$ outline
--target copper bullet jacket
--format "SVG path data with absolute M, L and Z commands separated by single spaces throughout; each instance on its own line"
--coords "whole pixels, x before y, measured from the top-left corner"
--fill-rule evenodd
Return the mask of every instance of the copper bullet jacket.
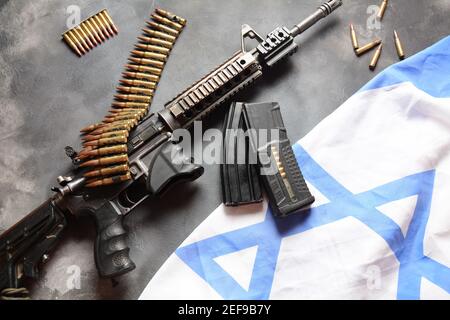
M 121 81 L 120 79 L 120 83 L 128 86 L 145 87 L 145 88 L 154 89 L 156 88 L 157 84 L 156 82 L 147 81 L 135 80 L 126 79 L 122 79 Z
M 66 33 L 74 40 L 74 41 L 77 45 L 77 46 L 84 54 L 89 51 L 89 48 L 85 42 L 83 45 L 83 42 L 81 38 L 79 36 L 74 29 L 71 30 Z
M 106 178 L 97 180 L 87 181 L 85 187 L 90 188 L 100 187 L 101 186 L 105 186 L 117 184 L 127 181 L 131 180 L 132 178 L 130 173 L 127 173 L 127 174 L 119 176 L 115 176 L 110 178 Z
M 86 23 L 82 23 L 81 25 L 80 23 L 80 28 L 82 28 L 85 33 L 89 38 L 96 47 L 100 42 L 101 41 L 97 41 L 97 39 L 93 34 L 93 33 L 89 28 Z
M 370 70 L 374 70 L 376 67 L 380 58 L 382 51 L 382 43 L 380 43 L 380 44 L 375 52 L 374 56 L 373 56 L 369 65 Z
M 142 36 L 138 36 L 138 39 L 143 42 L 149 44 L 158 45 L 171 49 L 173 48 L 173 44 L 170 42 L 163 40 L 155 38 L 148 37 Z
M 108 111 L 113 115 L 124 114 L 135 113 L 144 114 L 144 115 L 148 112 L 146 111 L 148 110 L 144 109 L 127 108 L 123 109 L 112 109 Z
M 83 30 L 80 26 L 76 27 L 75 30 L 77 30 L 82 37 L 85 42 L 86 40 L 86 42 L 90 48 L 91 49 L 93 49 L 95 47 L 94 44 L 93 44 L 88 36 Z
M 109 39 L 110 35 L 111 36 L 106 28 L 103 24 L 99 17 L 96 15 L 95 14 L 92 18 L 97 24 L 105 37 Z
M 91 135 L 98 135 L 107 133 L 115 131 L 120 131 L 124 130 L 129 131 L 131 128 L 131 126 L 127 124 L 122 124 L 118 125 L 112 126 L 107 126 L 97 129 L 91 133 L 93 134 Z
M 135 72 L 124 72 L 121 74 L 125 77 L 137 79 L 141 79 L 148 80 L 154 82 L 158 82 L 160 78 L 160 77 L 156 75 L 143 73 Z
M 145 102 L 150 103 L 152 100 L 152 98 L 147 96 L 122 94 L 117 94 L 114 96 L 116 99 L 128 101 Z
M 357 38 L 356 32 L 354 28 L 353 24 L 350 24 L 350 32 L 352 44 L 353 49 L 356 50 L 359 48 L 359 44 Z
M 129 171 L 129 167 L 128 164 L 121 164 L 123 165 L 114 166 L 90 171 L 85 173 L 83 176 L 87 178 L 99 177 L 103 177 L 112 175 L 116 174 L 125 173 Z
M 109 23 L 103 14 L 99 13 L 97 15 L 101 21 L 106 30 L 108 31 L 109 35 L 114 36 L 115 32 L 112 29 Z
M 156 67 L 163 68 L 165 63 L 161 61 L 152 59 L 142 58 L 135 58 L 131 57 L 130 56 L 129 61 L 139 64 L 146 65 L 150 65 Z
M 383 0 L 380 7 L 379 11 L 377 15 L 377 19 L 378 17 L 381 21 L 383 18 L 388 5 L 388 0 Z
M 400 60 L 401 60 L 405 59 L 405 55 L 403 47 L 397 32 L 398 31 L 394 30 L 394 40 L 397 53 Z
M 357 56 L 360 56 L 376 47 L 377 46 L 381 43 L 381 40 L 379 39 L 365 45 L 365 46 L 358 48 L 355 52 Z
M 145 31 L 143 32 L 152 37 L 160 38 L 171 43 L 175 42 L 176 41 L 176 37 L 173 36 L 162 32 L 156 31 L 145 28 L 141 30 Z
M 91 48 L 86 42 L 83 38 L 83 37 L 77 28 L 75 28 L 71 30 L 72 32 L 77 38 L 84 48 L 88 51 L 90 51 Z
M 99 26 L 94 18 L 94 16 L 87 21 L 91 21 L 90 22 L 95 29 L 100 38 L 104 41 L 106 41 L 106 38 L 101 29 L 100 26 Z
M 151 96 L 154 94 L 154 90 L 150 89 L 143 88 L 137 87 L 129 87 L 119 86 L 117 89 L 120 91 L 128 93 L 134 93 L 143 94 Z
M 155 11 L 157 14 L 168 19 L 172 21 L 180 24 L 183 26 L 185 26 L 187 22 L 186 19 L 167 11 L 159 8 L 156 8 Z
M 151 21 L 146 21 L 149 27 L 167 34 L 173 36 L 173 37 L 177 37 L 180 33 L 180 32 L 176 30 L 161 24 Z
M 87 161 L 81 164 L 80 167 L 86 167 L 103 166 L 107 165 L 123 163 L 127 163 L 128 161 L 128 155 L 125 154 L 121 155 L 108 157 L 104 157 L 97 159 Z
M 100 123 L 96 124 L 94 124 L 84 128 L 79 131 L 83 133 L 88 133 L 96 129 L 100 128 L 104 126 L 104 124 Z
M 171 21 L 168 19 L 161 16 L 157 14 L 152 14 L 151 16 L 153 20 L 154 20 L 159 23 L 164 24 L 178 31 L 181 31 L 183 28 L 184 27 L 180 24 L 176 22 Z
M 69 46 L 78 56 L 82 56 L 82 54 L 81 52 L 75 44 L 68 36 L 67 34 L 63 34 L 63 38 L 64 40 Z
M 138 65 L 128 64 L 127 63 L 126 68 L 131 71 L 146 72 L 155 75 L 160 76 L 162 73 L 162 69 L 157 68 L 153 67 L 145 66 Z
M 102 121 L 105 123 L 113 123 L 122 121 L 127 120 L 137 120 L 139 121 L 142 117 L 142 115 L 136 114 L 129 114 L 127 115 L 119 115 L 114 117 L 110 117 L 108 116 Z
M 86 54 L 86 50 L 84 48 L 75 36 L 69 31 L 67 32 L 66 33 L 67 37 L 73 41 L 73 42 L 82 54 L 82 55 Z
M 163 54 L 151 52 L 142 51 L 136 50 L 132 50 L 131 53 L 136 56 L 144 58 L 156 59 L 162 61 L 166 62 L 167 60 L 167 56 Z
M 116 146 L 108 147 L 96 149 L 90 151 L 85 154 L 89 157 L 101 156 L 117 154 L 126 153 L 127 151 L 127 146 L 125 145 L 118 145 Z
M 118 34 L 118 29 L 114 23 L 111 17 L 107 11 L 105 10 L 103 10 L 100 14 L 104 15 L 104 16 L 109 23 L 109 24 L 115 33 Z
M 137 44 L 134 46 L 138 49 L 141 49 L 146 51 L 155 52 L 161 53 L 167 56 L 170 52 L 171 51 L 167 48 L 159 46 L 142 44 Z

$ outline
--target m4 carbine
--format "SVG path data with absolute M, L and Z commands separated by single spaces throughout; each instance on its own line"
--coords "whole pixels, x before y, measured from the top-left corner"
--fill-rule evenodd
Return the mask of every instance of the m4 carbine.
M 123 224 L 123 218 L 148 197 L 159 195 L 176 183 L 195 180 L 203 174 L 203 167 L 173 158 L 182 157 L 183 153 L 172 141 L 172 132 L 179 128 L 187 128 L 257 79 L 268 69 L 297 51 L 298 46 L 293 39 L 343 4 L 341 0 L 330 0 L 319 7 L 312 15 L 291 29 L 279 27 L 269 33 L 264 40 L 248 24 L 242 27 L 242 49 L 213 71 L 184 91 L 166 105 L 164 110 L 143 120 L 130 134 L 128 142 L 128 160 L 132 179 L 116 185 L 92 189 L 85 187 L 86 180 L 79 167 L 72 175 L 57 178 L 60 186 L 53 188 L 55 195 L 7 231 L 0 238 L 0 291 L 9 288 L 20 288 L 26 278 L 38 278 L 38 266 L 48 258 L 48 254 L 60 238 L 67 223 L 65 215 L 70 214 L 76 215 L 88 213 L 95 219 L 97 234 L 95 245 L 95 262 L 101 277 L 116 277 L 136 268 L 129 256 L 129 249 L 126 243 L 126 234 Z M 245 50 L 244 38 L 256 39 L 260 44 L 250 51 Z

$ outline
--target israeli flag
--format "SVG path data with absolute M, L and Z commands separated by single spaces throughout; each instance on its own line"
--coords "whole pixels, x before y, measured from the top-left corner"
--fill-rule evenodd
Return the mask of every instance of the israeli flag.
M 312 208 L 284 219 L 274 219 L 266 204 L 236 208 L 218 207 L 184 242 L 166 262 L 144 290 L 140 299 L 450 299 L 450 36 L 422 52 L 389 68 L 376 77 L 315 128 L 312 132 L 294 146 L 295 154 L 316 201 Z

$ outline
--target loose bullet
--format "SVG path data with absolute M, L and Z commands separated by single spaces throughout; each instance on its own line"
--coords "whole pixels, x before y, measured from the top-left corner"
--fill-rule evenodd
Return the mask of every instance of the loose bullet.
M 143 88 L 137 87 L 129 87 L 119 86 L 117 89 L 120 91 L 127 93 L 135 93 L 148 95 L 153 97 L 154 91 L 155 90 Z
M 94 44 L 93 44 L 88 36 L 83 30 L 80 26 L 79 26 L 75 28 L 79 33 L 82 37 L 85 42 L 86 40 L 86 42 L 90 48 L 91 49 L 93 49 L 95 47 Z
M 119 108 L 127 109 L 130 108 L 139 108 L 146 109 L 148 108 L 148 104 L 147 103 L 129 102 L 122 102 L 114 101 L 112 104 L 112 106 Z
M 357 56 L 360 56 L 369 51 L 380 44 L 381 42 L 382 41 L 378 39 L 365 45 L 365 46 L 358 48 L 355 52 Z
M 117 184 L 127 181 L 131 180 L 132 178 L 130 173 L 127 173 L 127 174 L 119 176 L 115 176 L 110 178 L 104 178 L 104 179 L 88 181 L 85 186 L 85 187 L 89 188 L 93 188 L 103 186 L 105 186 Z
M 150 103 L 152 100 L 152 98 L 147 96 L 133 95 L 119 94 L 115 94 L 114 97 L 119 100 L 129 101 L 138 102 L 145 102 Z
M 158 31 L 152 30 L 145 28 L 143 28 L 142 31 L 151 37 L 154 37 L 163 39 L 164 41 L 168 41 L 172 43 L 176 41 L 176 37 L 173 36 L 168 34 L 163 33 Z
M 184 27 L 180 24 L 176 22 L 171 21 L 168 19 L 161 16 L 157 14 L 152 14 L 151 17 L 157 22 L 169 26 L 174 29 L 178 31 L 181 31 L 183 28 Z
M 141 49 L 146 51 L 150 51 L 157 52 L 164 54 L 167 56 L 170 52 L 170 50 L 164 47 L 159 46 L 142 44 L 139 43 L 134 46 L 138 49 Z
M 170 20 L 180 24 L 183 26 L 185 26 L 187 22 L 186 19 L 167 11 L 159 8 L 156 8 L 155 10 L 157 14 Z
M 104 41 L 106 41 L 106 38 L 101 29 L 94 18 L 95 17 L 91 17 L 88 21 L 92 24 L 100 38 Z
M 395 29 L 394 32 L 394 38 L 396 50 L 399 58 L 401 60 L 405 59 L 405 55 L 402 44 L 398 35 L 397 31 Z
M 125 77 L 137 79 L 143 79 L 148 80 L 154 82 L 158 82 L 159 80 L 159 76 L 154 75 L 150 74 L 134 72 L 124 72 L 121 74 Z
M 370 70 L 372 70 L 373 71 L 376 67 L 377 65 L 382 52 L 382 43 L 380 43 L 380 44 L 375 52 L 374 56 L 373 56 L 369 65 Z
M 136 56 L 144 58 L 147 58 L 160 60 L 165 62 L 167 59 L 166 55 L 152 52 L 141 51 L 137 50 L 132 50 L 131 53 Z
M 126 64 L 126 68 L 131 71 L 145 72 L 150 73 L 154 75 L 160 76 L 162 73 L 162 69 L 153 67 L 145 66 L 140 65 Z
M 113 164 L 123 163 L 127 163 L 128 161 L 128 155 L 124 154 L 125 155 L 121 155 L 109 157 L 105 157 L 98 159 L 87 161 L 81 164 L 80 167 L 86 167 L 103 166 Z
M 155 89 L 158 83 L 149 81 L 134 80 L 126 79 L 123 79 L 119 80 L 121 84 L 128 86 L 132 86 L 143 87 L 151 89 Z
M 90 39 L 92 43 L 96 46 L 98 45 L 100 41 L 97 41 L 97 39 L 93 34 L 85 22 L 84 22 L 80 24 L 80 26 Z
M 173 45 L 172 43 L 167 41 L 155 38 L 148 37 L 144 36 L 138 36 L 138 39 L 143 42 L 146 43 L 155 45 L 159 45 L 167 48 L 172 49 Z
M 109 39 L 110 37 L 111 36 L 106 28 L 98 15 L 95 15 L 92 17 L 100 28 L 103 34 Z
M 125 173 L 129 171 L 129 167 L 128 164 L 123 164 L 121 165 L 115 166 L 98 169 L 87 172 L 83 174 L 84 177 L 89 178 L 112 175 L 114 174 Z
M 103 14 L 99 13 L 97 15 L 101 21 L 103 26 L 104 26 L 107 31 L 108 31 L 109 35 L 114 36 L 114 34 L 115 34 L 106 18 L 105 18 Z
M 161 24 L 156 23 L 152 21 L 146 21 L 147 24 L 152 28 L 159 31 L 164 32 L 172 36 L 176 37 L 178 36 L 180 32 L 176 30 Z
M 111 17 L 107 11 L 108 10 L 105 10 L 100 13 L 103 14 L 109 23 L 109 24 L 115 33 L 118 34 L 118 29 L 114 23 Z
M 354 28 L 353 24 L 350 24 L 350 30 L 352 45 L 354 50 L 356 50 L 360 47 L 359 46 L 355 29 Z
M 65 41 L 69 46 L 72 50 L 74 50 L 77 55 L 81 57 L 82 55 L 81 51 L 78 48 L 75 44 L 67 34 L 63 34 L 63 38 Z
M 82 23 L 85 24 L 87 28 L 91 31 L 93 36 L 94 36 L 98 43 L 102 43 L 104 40 L 105 39 L 101 40 L 103 39 L 99 36 L 99 34 L 97 30 L 94 26 L 90 21 L 91 20 L 87 20 Z
M 379 12 L 378 12 L 377 16 L 381 21 L 383 18 L 388 5 L 388 0 L 383 0 L 380 7 Z
M 156 67 L 163 68 L 165 63 L 161 61 L 155 60 L 154 59 L 138 58 L 130 57 L 128 60 L 137 64 L 146 65 L 150 65 Z

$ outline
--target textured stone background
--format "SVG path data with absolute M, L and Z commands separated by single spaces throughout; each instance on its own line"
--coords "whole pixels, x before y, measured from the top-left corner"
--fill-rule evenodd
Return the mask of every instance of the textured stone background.
M 170 58 L 153 104 L 153 110 L 160 110 L 166 101 L 211 70 L 240 48 L 240 25 L 247 22 L 263 36 L 279 25 L 292 26 L 314 10 L 322 1 L 266 0 L 172 0 L 152 2 L 147 0 L 120 1 L 54 0 L 27 1 L 23 0 L 0 0 L 0 231 L 7 228 L 49 197 L 56 177 L 71 168 L 62 148 L 67 145 L 78 146 L 78 129 L 102 118 L 110 104 L 124 64 L 139 32 L 155 5 L 177 13 L 189 21 Z M 398 30 L 408 54 L 416 53 L 448 34 L 450 29 L 450 2 L 446 0 L 393 0 L 380 29 L 367 30 L 368 6 L 380 4 L 378 0 L 345 0 L 345 5 L 333 17 L 317 26 L 298 39 L 301 48 L 296 56 L 244 93 L 238 100 L 255 101 L 279 101 L 292 142 L 297 141 L 375 75 L 367 69 L 371 53 L 357 60 L 351 50 L 347 24 L 354 22 L 363 44 L 378 36 L 385 40 L 385 48 L 377 72 L 397 61 L 391 33 L 394 27 Z M 120 278 L 115 287 L 110 280 L 98 279 L 93 258 L 94 226 L 88 218 L 73 219 L 64 239 L 43 270 L 43 277 L 32 287 L 34 299 L 105 299 L 114 298 L 135 299 L 170 254 L 221 201 L 219 172 L 217 166 L 206 166 L 205 175 L 195 183 L 178 187 L 159 202 L 146 202 L 125 220 L 130 232 L 131 257 L 138 264 L 135 271 Z M 83 19 L 103 8 L 107 8 L 120 30 L 119 36 L 113 38 L 81 58 L 77 58 L 60 39 L 68 17 L 65 9 L 70 5 L 79 5 Z M 81 270 L 81 289 L 69 289 L 74 267 Z M 208 126 L 221 128 L 224 112 L 220 111 L 207 121 Z

